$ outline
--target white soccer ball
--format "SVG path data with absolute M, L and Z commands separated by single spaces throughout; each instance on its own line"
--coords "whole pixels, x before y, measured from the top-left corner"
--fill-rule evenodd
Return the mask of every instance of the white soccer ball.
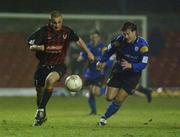
M 83 86 L 82 79 L 77 75 L 71 75 L 67 77 L 65 81 L 65 84 L 68 90 L 70 90 L 72 92 L 76 92 L 82 89 L 82 84 Z

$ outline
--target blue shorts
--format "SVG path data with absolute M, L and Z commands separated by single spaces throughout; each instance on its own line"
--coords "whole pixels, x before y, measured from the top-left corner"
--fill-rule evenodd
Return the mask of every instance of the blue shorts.
M 139 82 L 141 75 L 141 73 L 128 73 L 130 74 L 126 73 L 112 73 L 110 77 L 107 82 L 107 84 L 109 87 L 113 87 L 121 89 L 122 87 L 128 94 L 132 95 L 134 92 L 134 90 Z

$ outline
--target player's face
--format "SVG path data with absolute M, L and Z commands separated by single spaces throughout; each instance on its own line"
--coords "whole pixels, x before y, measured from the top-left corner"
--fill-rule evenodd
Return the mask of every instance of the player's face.
M 58 16 L 60 17 L 51 18 L 51 24 L 52 28 L 56 31 L 59 31 L 60 30 L 62 26 L 63 20 L 62 16 Z
M 95 34 L 91 34 L 90 36 L 91 42 L 92 40 L 93 45 L 97 45 L 100 41 L 101 38 L 100 37 L 98 34 L 94 33 Z
M 133 43 L 136 39 L 137 38 L 136 31 L 132 31 L 131 29 L 127 29 L 126 31 L 123 31 L 123 35 L 125 38 L 128 44 L 129 43 Z

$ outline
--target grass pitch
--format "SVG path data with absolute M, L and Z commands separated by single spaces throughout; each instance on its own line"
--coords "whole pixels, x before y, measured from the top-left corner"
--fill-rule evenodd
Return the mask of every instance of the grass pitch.
M 100 115 L 104 112 L 108 104 L 103 97 L 99 98 L 96 98 L 97 100 L 98 115 L 92 116 L 87 115 L 89 111 L 86 97 L 76 97 L 52 97 L 47 107 L 48 121 L 40 127 L 33 127 L 31 126 L 34 120 L 34 115 L 36 110 L 35 103 L 35 97 L 0 97 L 0 137 L 180 137 L 180 97 L 157 97 L 153 99 L 152 103 L 148 104 L 145 98 L 142 97 L 132 96 L 128 98 L 116 115 L 112 116 L 108 121 L 107 126 L 103 127 L 97 127 L 96 124 L 99 119 Z

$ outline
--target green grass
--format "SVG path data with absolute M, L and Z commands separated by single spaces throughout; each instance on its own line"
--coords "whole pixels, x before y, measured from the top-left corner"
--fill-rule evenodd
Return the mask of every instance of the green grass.
M 47 107 L 48 121 L 40 127 L 33 127 L 31 126 L 34 120 L 35 108 L 35 98 L 25 97 L 6 97 L 0 98 L 0 137 L 180 137 L 180 97 L 174 97 L 173 98 L 167 97 L 159 97 L 154 98 L 152 103 L 150 104 L 147 103 L 145 98 L 141 97 L 133 96 L 127 99 L 118 113 L 109 119 L 107 126 L 103 127 L 97 127 L 96 123 L 99 119 L 100 115 L 94 116 L 88 116 L 89 109 L 85 97 L 52 97 Z M 105 110 L 108 103 L 102 98 L 97 98 L 98 114 L 102 114 Z

